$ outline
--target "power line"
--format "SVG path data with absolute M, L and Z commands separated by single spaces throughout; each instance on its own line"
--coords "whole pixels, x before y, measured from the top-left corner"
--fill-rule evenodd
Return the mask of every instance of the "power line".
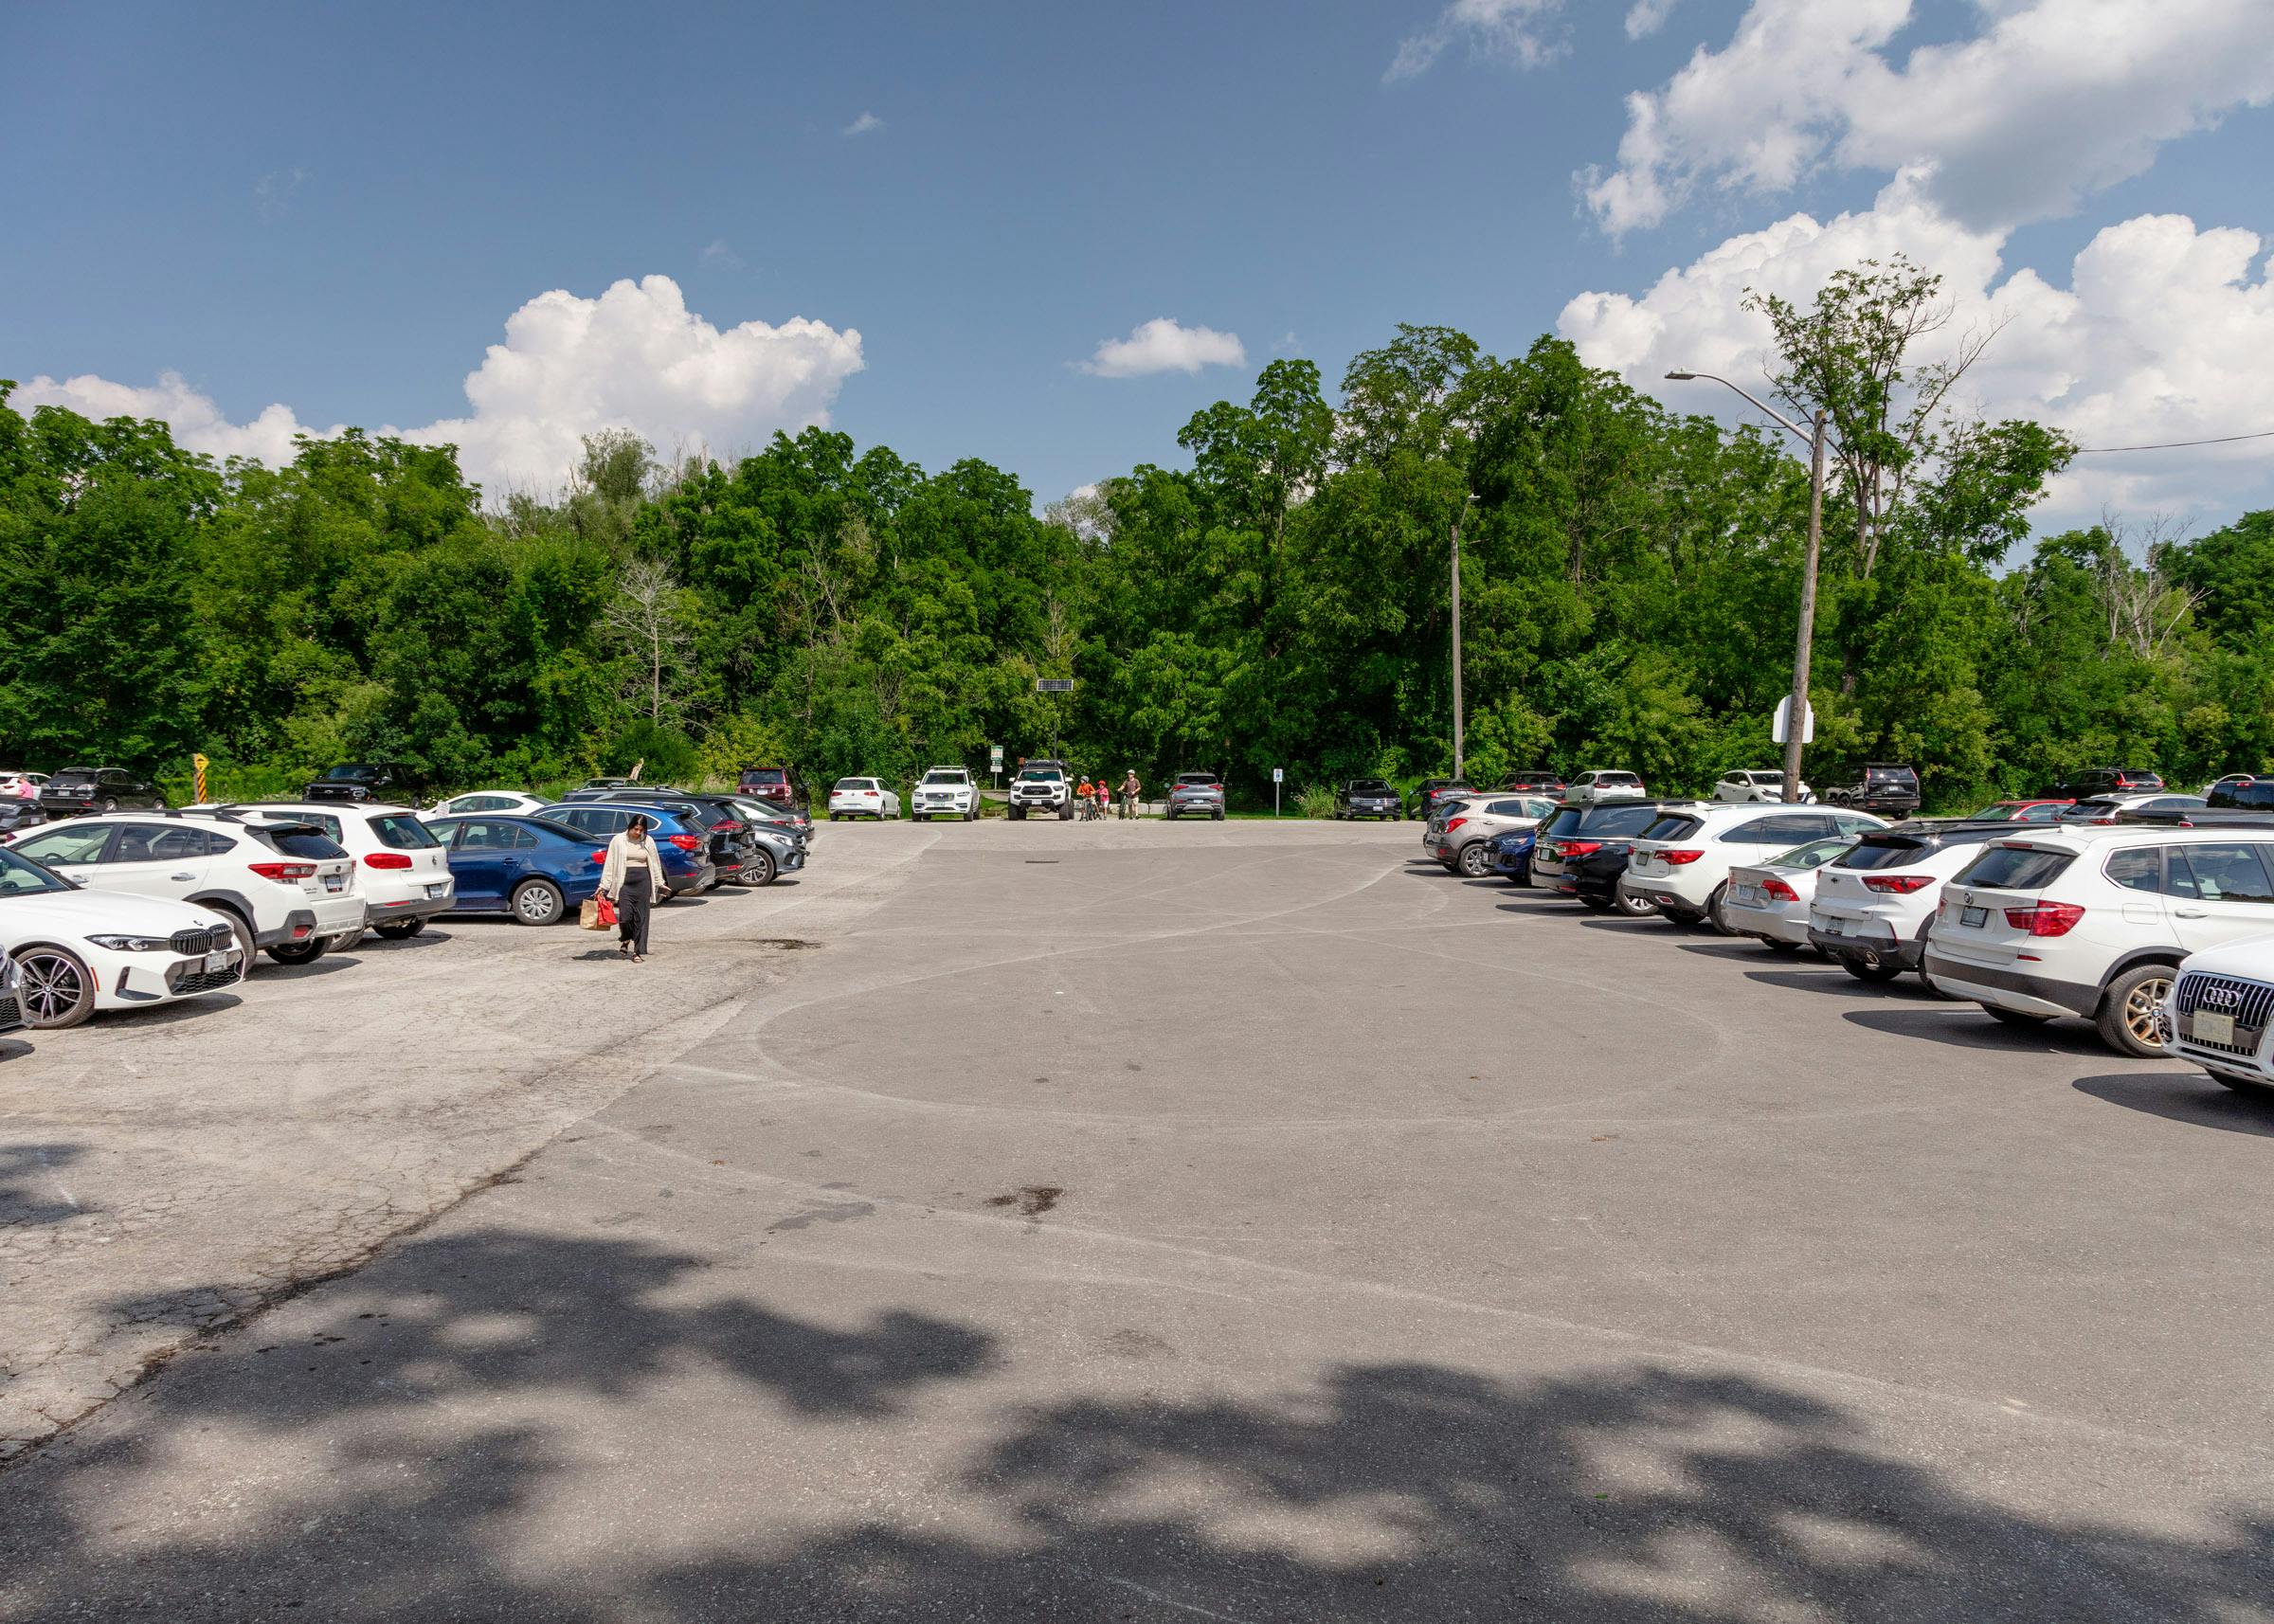
M 2182 448 L 2227 443 L 2270 438 L 2274 438 L 2274 429 L 2237 435 L 2193 441 L 2095 448 L 2079 448 L 2075 455 L 2087 455 Z

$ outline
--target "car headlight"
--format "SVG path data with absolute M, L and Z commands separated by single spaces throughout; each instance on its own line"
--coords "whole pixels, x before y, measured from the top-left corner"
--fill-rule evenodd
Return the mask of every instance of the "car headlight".
M 111 950 L 135 952 L 171 950 L 170 939 L 123 935 L 91 935 L 85 939 L 92 945 Z

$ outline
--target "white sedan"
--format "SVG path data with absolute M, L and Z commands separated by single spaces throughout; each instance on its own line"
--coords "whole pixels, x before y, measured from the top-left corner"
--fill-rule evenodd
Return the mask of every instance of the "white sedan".
M 552 803 L 541 798 L 522 792 L 503 790 L 486 790 L 460 795 L 437 803 L 419 815 L 423 818 L 456 816 L 482 813 L 498 813 L 510 815 L 531 815 Z
M 898 818 L 901 812 L 901 802 L 896 793 L 884 787 L 879 780 L 867 777 L 848 777 L 837 781 L 828 797 L 827 809 L 831 821 L 845 818 L 868 817 L 876 819 Z
M 210 909 L 172 899 L 79 888 L 33 861 L 0 849 L 0 946 L 15 963 L 22 1019 L 30 1028 L 52 1029 L 79 1025 L 99 1010 L 142 1008 L 234 986 L 244 975 L 245 956 L 233 921 Z
M 1728 874 L 1728 889 L 1723 904 L 1723 915 L 1733 933 L 1756 937 L 1776 953 L 1795 954 L 1809 945 L 1810 917 L 1816 889 L 1817 871 L 1857 843 L 1854 836 L 1833 836 L 1818 839 L 1749 866 L 1733 867 Z

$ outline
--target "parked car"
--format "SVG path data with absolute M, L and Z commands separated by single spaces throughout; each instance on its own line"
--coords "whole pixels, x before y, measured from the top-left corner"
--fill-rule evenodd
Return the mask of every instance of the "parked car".
M 1824 837 L 1753 863 L 1731 867 L 1721 913 L 1732 933 L 1753 936 L 1773 951 L 1795 955 L 1809 945 L 1810 915 L 1819 869 L 1855 845 L 1855 835 Z
M 802 831 L 786 821 L 770 803 L 755 802 L 740 797 L 726 797 L 723 801 L 747 820 L 753 844 L 736 882 L 752 887 L 770 886 L 781 874 L 800 872 L 805 865 L 809 855 L 809 831 Z
M 1419 840 L 1425 854 L 1434 858 L 1447 822 L 1471 804 L 1486 798 L 1476 792 L 1446 793 L 1436 799 L 1420 833 Z
M 2035 1024 L 2067 1014 L 2094 1021 L 2104 1043 L 2121 1054 L 2152 1057 L 2165 1052 L 2160 1015 L 2177 967 L 2189 954 L 2274 931 L 2274 818 L 2258 831 L 2143 826 L 2036 833 L 1993 840 L 1945 885 L 1924 957 L 1928 975 L 1946 993 L 1974 1000 L 2007 1024 Z
M 1852 848 L 1818 870 L 1808 941 L 1861 981 L 1889 981 L 1906 971 L 1922 971 L 1924 947 L 1942 883 L 1968 864 L 1985 841 L 2012 834 L 2012 825 L 1957 821 L 1913 821 L 1863 834 Z
M 224 809 L 245 819 L 314 825 L 355 859 L 365 908 L 365 923 L 385 939 L 406 939 L 420 934 L 428 920 L 451 909 L 454 886 L 442 843 L 416 812 L 407 807 L 352 803 L 232 803 Z
M 352 763 L 332 767 L 305 787 L 305 799 L 310 802 L 363 802 L 415 807 L 425 795 L 424 773 L 401 763 Z
M 2118 823 L 2126 812 L 2185 813 L 2206 808 L 2207 797 L 2182 794 L 2135 792 L 2084 800 L 2062 809 L 2056 821 L 2059 825 L 2110 826 Z
M 1920 783 L 1915 768 L 1904 764 L 1868 763 L 1859 783 L 1827 791 L 1826 801 L 1889 818 L 1907 818 L 1919 811 L 1921 803 Z
M 2206 807 L 2216 810 L 2274 811 L 2274 775 L 2233 774 L 2221 779 L 2208 788 L 2205 797 Z
M 1586 805 L 1617 801 L 1639 801 L 1647 798 L 1648 792 L 1643 781 L 1635 773 L 1620 769 L 1594 769 L 1583 772 L 1572 780 L 1566 789 L 1564 799 L 1571 803 Z
M 1063 764 L 1054 761 L 1023 762 L 1011 783 L 1007 814 L 1012 821 L 1022 821 L 1031 814 L 1052 814 L 1064 821 L 1074 818 L 1073 786 Z
M 1566 784 L 1561 775 L 1542 769 L 1513 773 L 1500 787 L 1500 792 L 1542 797 L 1559 803 L 1565 798 Z
M 545 928 L 570 917 L 598 892 L 607 839 L 549 817 L 482 814 L 437 820 L 430 826 L 444 845 L 454 885 L 452 914 L 507 912 L 520 925 Z M 689 836 L 689 848 L 658 843 L 669 877 L 676 865 L 682 879 L 700 856 L 700 837 Z M 609 810 L 580 805 L 573 810 L 590 815 Z M 646 815 L 647 808 L 623 809 Z
M 567 802 L 548 806 L 531 817 L 567 829 L 604 848 L 614 835 L 623 832 L 634 815 L 643 819 L 663 860 L 663 887 L 659 901 L 712 889 L 717 884 L 716 867 L 711 856 L 711 837 L 700 815 L 650 801 L 627 800 L 605 802 Z M 550 918 L 524 922 L 550 923 Z
M 1398 820 L 1402 814 L 1402 803 L 1396 787 L 1384 780 L 1374 778 L 1348 780 L 1336 789 L 1333 816 L 1339 820 L 1376 819 Z
M 740 793 L 803 812 L 807 810 L 809 803 L 807 790 L 793 769 L 784 767 L 754 767 L 744 768 L 738 776 L 737 788 Z
M 1492 870 L 1488 843 L 1493 836 L 1517 828 L 1533 828 L 1555 811 L 1557 803 L 1543 798 L 1526 797 L 1478 796 L 1460 804 L 1460 809 L 1442 823 L 1433 853 L 1447 868 L 1470 878 L 1485 878 Z
M 1452 797 L 1474 794 L 1472 787 L 1466 780 L 1458 778 L 1426 778 L 1416 788 L 1411 817 L 1425 821 L 1433 816 L 1441 801 Z
M 1714 800 L 1726 803 L 1783 802 L 1783 775 L 1778 769 L 1736 769 L 1722 775 L 1715 787 Z M 1810 803 L 1815 799 L 1814 790 L 1803 781 L 1797 787 L 1796 803 Z
M 0 800 L 12 799 L 35 803 L 40 787 L 47 782 L 48 774 L 20 769 L 0 770 Z
M 50 819 L 89 812 L 106 813 L 128 809 L 156 810 L 165 807 L 165 801 L 154 783 L 120 767 L 70 767 L 55 773 L 39 789 L 36 799 L 39 809 Z
M 484 813 L 529 814 L 549 803 L 544 798 L 518 791 L 486 790 L 463 794 L 438 802 L 428 808 L 424 816 L 455 816 Z
M 2105 796 L 2163 791 L 2167 786 L 2160 774 L 2145 769 L 2122 768 L 2100 768 L 2073 772 L 2046 792 L 2047 798 L 2079 801 Z
M 900 816 L 901 803 L 896 793 L 885 787 L 879 780 L 872 777 L 845 777 L 837 781 L 828 798 L 827 808 L 830 819 L 868 817 L 878 821 Z
M 208 907 L 129 892 L 91 890 L 14 851 L 0 850 L 0 1032 L 19 1022 L 43 1030 L 76 1026 L 100 1009 L 142 1008 L 224 989 L 243 979 L 248 959 L 234 920 Z
M 2274 1091 L 2274 935 L 2242 939 L 2190 954 L 2179 965 L 2164 1008 L 2166 1054 L 2202 1067 L 2212 1078 L 2232 1089 L 2264 1092 Z
M 1195 770 L 1179 773 L 1171 785 L 1165 807 L 1165 817 L 1172 821 L 1182 816 L 1202 816 L 1220 821 L 1225 814 L 1225 792 L 1219 778 L 1212 771 Z
M 1764 810 L 1760 803 L 1661 803 L 1659 816 L 1632 844 L 1622 887 L 1677 924 L 1709 922 L 1724 934 L 1736 933 L 1724 910 L 1731 870 L 1773 851 L 1786 851 L 1812 839 L 1836 836 L 1852 837 L 1886 825 L 1874 816 L 1843 808 Z
M 2043 799 L 2019 799 L 1995 802 L 1970 815 L 1969 821 L 2043 824 L 2052 824 L 2068 813 L 2076 803 L 2068 801 Z
M 365 929 L 365 905 L 353 860 L 314 823 L 245 819 L 224 810 L 203 813 L 117 814 L 67 821 L 20 838 L 9 849 L 88 889 L 192 903 L 230 917 L 247 960 L 257 947 L 281 965 L 305 965 Z
M 1529 889 L 1532 884 L 1532 859 L 1536 848 L 1538 832 L 1536 826 L 1510 829 L 1493 837 L 1487 842 L 1492 870 L 1513 885 Z
M 9 796 L 0 798 L 0 842 L 18 833 L 40 826 L 49 821 L 47 814 L 41 809 L 36 799 L 25 799 Z
M 1539 826 L 1532 864 L 1534 884 L 1603 910 L 1620 906 L 1615 886 L 1626 861 L 1628 843 L 1657 819 L 1657 803 L 1622 801 L 1599 805 L 1563 803 Z M 1611 858 L 1581 873 L 1580 865 L 1601 854 L 1612 847 Z M 1654 904 L 1629 904 L 1635 917 L 1654 911 Z
M 708 889 L 726 883 L 771 884 L 772 873 L 762 875 L 754 871 L 760 843 L 753 823 L 724 799 L 665 786 L 613 791 L 604 798 L 612 804 L 645 804 L 667 810 L 679 817 L 685 829 L 705 834 L 713 873 Z M 587 802 L 586 794 L 571 795 L 568 803 Z M 551 808 L 541 807 L 532 815 L 550 816 Z
M 793 838 L 809 846 L 815 832 L 811 815 L 802 806 L 794 806 L 753 796 L 739 794 L 727 798 L 755 826 Z
M 977 819 L 979 801 L 978 789 L 967 768 L 954 766 L 936 766 L 929 769 L 914 787 L 911 814 L 912 819 L 923 821 L 942 816 L 970 821 Z

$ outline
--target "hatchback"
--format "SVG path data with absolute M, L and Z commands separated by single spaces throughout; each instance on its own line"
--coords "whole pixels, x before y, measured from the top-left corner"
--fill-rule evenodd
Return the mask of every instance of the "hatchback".
M 900 816 L 900 798 L 875 777 L 848 777 L 838 780 L 828 797 L 827 809 L 830 820 L 865 817 L 879 821 Z
M 420 817 L 408 807 L 336 802 L 329 803 L 241 803 L 223 808 L 247 818 L 313 824 L 355 859 L 366 910 L 366 923 L 386 939 L 404 939 L 420 934 L 426 921 L 451 909 L 453 881 L 442 843 Z
M 1512 829 L 1534 827 L 1556 811 L 1556 803 L 1538 797 L 1478 796 L 1460 803 L 1439 827 L 1432 854 L 1448 868 L 1469 878 L 1481 878 L 1492 872 L 1492 856 L 1487 845 L 1493 837 Z
M 1596 769 L 1583 772 L 1570 782 L 1563 798 L 1572 803 L 1588 804 L 1616 801 L 1638 801 L 1646 798 L 1648 793 L 1644 782 L 1634 772 L 1616 769 Z

